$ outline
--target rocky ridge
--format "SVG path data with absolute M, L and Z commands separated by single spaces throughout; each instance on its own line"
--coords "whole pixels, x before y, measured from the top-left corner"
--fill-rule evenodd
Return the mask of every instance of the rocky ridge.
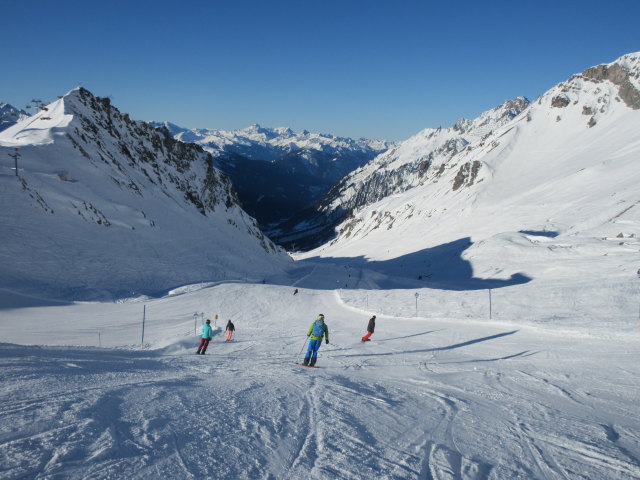
M 244 212 L 229 177 L 215 167 L 212 156 L 200 146 L 176 141 L 166 128 L 155 128 L 145 122 L 135 121 L 112 105 L 109 99 L 97 97 L 80 87 L 47 106 L 40 112 L 0 133 L 0 154 L 19 150 L 19 185 L 11 174 L 0 175 L 4 188 L 3 203 L 20 206 L 17 210 L 6 209 L 2 214 L 3 225 L 17 225 L 3 231 L 0 254 L 7 267 L 0 288 L 39 288 L 56 296 L 80 298 L 91 297 L 98 290 L 117 296 L 127 292 L 152 293 L 177 284 L 247 275 L 249 271 L 259 276 L 283 267 L 290 259 L 262 233 L 255 220 Z M 50 266 L 44 269 L 22 269 L 15 258 L 27 258 L 31 263 Z M 66 271 L 64 280 L 53 280 L 54 271 Z M 46 234 L 23 236 L 28 229 Z M 99 273 L 106 270 L 112 272 L 107 279 Z M 246 258 L 253 258 L 252 266 L 247 265 Z

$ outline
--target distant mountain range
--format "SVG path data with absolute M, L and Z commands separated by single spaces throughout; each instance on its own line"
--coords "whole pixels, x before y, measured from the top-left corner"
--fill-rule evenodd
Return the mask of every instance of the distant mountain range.
M 305 132 L 297 133 L 288 128 L 266 128 L 256 125 L 237 131 L 198 129 L 189 130 L 167 122 L 151 122 L 155 126 L 165 126 L 177 140 L 197 143 L 214 156 L 217 166 L 231 177 L 236 187 L 244 209 L 258 220 L 263 229 L 270 229 L 321 198 L 333 185 L 350 172 L 366 163 L 380 153 L 388 149 L 394 143 L 377 140 L 355 139 Z
M 0 131 L 4 130 L 14 125 L 20 121 L 28 117 L 28 113 L 23 110 L 18 109 L 6 103 L 0 103 Z

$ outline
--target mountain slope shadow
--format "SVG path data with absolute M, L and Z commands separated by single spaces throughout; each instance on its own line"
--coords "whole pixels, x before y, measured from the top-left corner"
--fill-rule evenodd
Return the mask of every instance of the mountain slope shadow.
M 471 263 L 463 258 L 463 252 L 474 244 L 468 236 L 455 241 L 387 260 L 380 261 L 367 259 L 363 256 L 353 257 L 313 257 L 304 261 L 316 263 L 325 263 L 343 265 L 349 270 L 353 272 L 354 285 L 349 285 L 349 279 L 345 283 L 344 288 L 359 288 L 354 279 L 358 277 L 357 270 L 368 270 L 384 275 L 384 278 L 377 281 L 379 288 L 386 289 L 419 288 L 433 288 L 458 291 L 469 290 L 492 289 L 527 283 L 533 279 L 521 273 L 512 274 L 509 279 L 475 278 Z

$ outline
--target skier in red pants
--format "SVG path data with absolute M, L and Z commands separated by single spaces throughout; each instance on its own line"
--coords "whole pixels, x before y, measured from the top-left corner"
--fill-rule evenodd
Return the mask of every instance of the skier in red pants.
M 374 332 L 375 328 L 375 323 L 376 317 L 374 314 L 370 320 L 369 319 L 367 330 L 367 334 L 361 338 L 362 342 L 369 341 L 371 336 Z
M 207 319 L 205 324 L 202 327 L 202 332 L 201 341 L 196 354 L 204 355 L 210 341 L 212 337 L 212 329 L 210 325 L 211 321 Z

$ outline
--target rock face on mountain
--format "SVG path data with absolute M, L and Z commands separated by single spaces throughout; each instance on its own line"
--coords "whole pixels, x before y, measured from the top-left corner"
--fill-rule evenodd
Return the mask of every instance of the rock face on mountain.
M 229 131 L 200 129 L 188 130 L 169 123 L 154 123 L 153 125 L 167 127 L 177 140 L 199 144 L 213 155 L 217 166 L 231 177 L 236 187 L 244 208 L 257 219 L 263 228 L 268 229 L 290 217 L 319 199 L 338 181 L 350 172 L 363 165 L 393 144 L 389 142 L 363 139 L 356 140 L 324 134 L 316 134 L 305 131 L 297 133 L 288 128 L 266 128 L 256 125 L 237 131 Z
M 30 116 L 24 111 L 16 108 L 6 103 L 0 103 L 0 131 L 5 130 L 10 127 Z
M 262 234 L 255 221 L 242 210 L 232 185 L 227 176 L 214 167 L 212 156 L 200 146 L 176 141 L 166 129 L 135 121 L 112 106 L 108 98 L 100 98 L 81 88 L 73 91 L 35 115 L 0 133 L 0 155 L 14 151 L 18 156 L 18 177 L 6 168 L 0 172 L 0 180 L 3 184 L 1 221 L 4 226 L 0 243 L 3 272 L 0 288 L 43 292 L 67 298 L 83 298 L 101 295 L 149 294 L 183 283 L 252 276 L 257 278 L 280 270 L 290 259 Z
M 619 63 L 615 63 L 611 65 L 601 65 L 587 69 L 582 73 L 581 77 L 597 82 L 608 81 L 619 87 L 618 92 L 619 98 L 624 101 L 626 105 L 633 109 L 640 109 L 640 77 L 638 65 L 638 58 L 630 56 Z

